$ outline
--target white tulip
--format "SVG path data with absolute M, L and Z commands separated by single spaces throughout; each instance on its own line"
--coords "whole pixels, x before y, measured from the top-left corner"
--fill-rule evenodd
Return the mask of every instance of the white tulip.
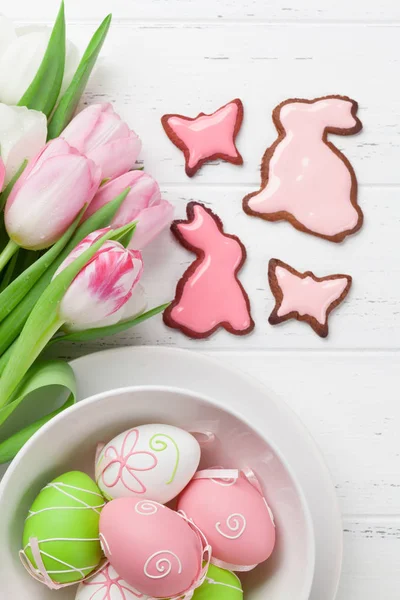
M 9 106 L 5 104 L 0 104 L 0 155 L 5 165 L 6 173 L 5 184 L 7 184 L 17 172 L 24 160 L 29 160 L 37 155 L 46 143 L 47 133 L 47 121 L 46 117 L 43 113 L 23 107 Z
M 136 284 L 131 297 L 118 311 L 100 321 L 95 323 L 74 325 L 70 324 L 68 326 L 64 326 L 63 330 L 70 332 L 75 332 L 88 329 L 104 327 L 116 324 L 123 321 L 134 318 L 142 314 L 147 309 L 147 300 L 145 290 L 141 284 Z
M 4 17 L 0 15 L 0 102 L 11 105 L 17 105 L 34 79 L 43 60 L 51 34 L 51 28 L 36 28 L 32 27 L 17 29 Z M 65 71 L 62 92 L 66 89 L 71 81 L 79 62 L 79 56 L 77 48 L 67 40 Z

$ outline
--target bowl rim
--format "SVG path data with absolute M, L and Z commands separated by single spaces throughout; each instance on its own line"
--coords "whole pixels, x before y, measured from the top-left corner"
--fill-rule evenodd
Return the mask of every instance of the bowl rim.
M 46 435 L 49 430 L 63 420 L 85 408 L 93 406 L 102 401 L 107 401 L 113 396 L 118 395 L 122 396 L 134 393 L 163 392 L 167 394 L 173 394 L 184 395 L 208 405 L 219 408 L 244 423 L 268 444 L 283 465 L 294 485 L 299 498 L 305 520 L 307 535 L 310 541 L 309 548 L 310 555 L 307 567 L 307 574 L 304 579 L 304 583 L 299 600 L 307 600 L 312 587 L 315 570 L 315 542 L 314 527 L 307 501 L 301 485 L 291 466 L 274 442 L 270 442 L 265 436 L 255 420 L 254 422 L 237 409 L 226 406 L 225 402 L 204 394 L 197 393 L 182 387 L 163 385 L 136 385 L 116 388 L 95 394 L 79 401 L 57 415 L 40 428 L 25 444 L 13 459 L 0 483 L 0 504 L 5 498 L 6 492 L 9 481 L 17 470 L 20 464 L 38 439 Z

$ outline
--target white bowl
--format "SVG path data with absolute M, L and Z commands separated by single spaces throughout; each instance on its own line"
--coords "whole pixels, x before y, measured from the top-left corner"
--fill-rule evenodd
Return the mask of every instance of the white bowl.
M 145 386 L 122 389 L 96 395 L 70 408 L 43 427 L 22 449 L 9 468 L 0 486 L 0 589 L 10 598 L 21 600 L 74 600 L 76 591 L 75 586 L 55 593 L 31 579 L 20 563 L 18 554 L 21 544 L 24 521 L 31 504 L 41 488 L 54 478 L 70 470 L 83 470 L 93 477 L 95 448 L 99 441 L 107 441 L 122 431 L 136 425 L 159 422 L 175 425 L 191 431 L 211 431 L 217 435 L 217 443 L 203 446 L 202 466 L 222 465 L 231 468 L 252 467 L 259 478 L 276 519 L 277 531 L 277 547 L 271 559 L 243 577 L 246 600 L 307 600 L 311 589 L 315 562 L 315 543 L 311 517 L 301 489 L 291 468 L 279 451 L 263 436 L 262 425 L 228 409 L 218 401 L 175 388 Z

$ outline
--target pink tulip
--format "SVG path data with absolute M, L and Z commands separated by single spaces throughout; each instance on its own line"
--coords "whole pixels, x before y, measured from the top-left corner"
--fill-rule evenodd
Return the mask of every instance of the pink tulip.
M 63 138 L 97 164 L 102 170 L 104 179 L 114 178 L 127 172 L 134 166 L 141 149 L 141 140 L 115 112 L 110 104 L 97 104 L 88 107 L 76 116 L 62 133 Z
M 24 248 L 38 250 L 52 246 L 72 223 L 81 209 L 92 200 L 101 182 L 101 171 L 94 163 L 69 145 L 65 140 L 58 138 L 48 143 L 38 156 L 31 161 L 14 187 L 8 199 L 5 210 L 5 224 L 10 239 Z
M 111 224 L 114 227 L 120 227 L 137 219 L 138 223 L 130 246 L 141 250 L 150 242 L 165 228 L 170 225 L 173 218 L 174 208 L 169 202 L 161 199 L 161 193 L 157 182 L 149 175 L 140 171 L 132 171 L 115 179 L 104 185 L 99 189 L 84 218 L 86 218 L 96 212 L 106 204 L 114 199 L 127 188 L 131 188 L 130 192 L 115 216 Z
M 6 172 L 4 163 L 0 156 L 0 191 L 1 193 L 4 184 Z
M 119 243 L 114 241 L 107 241 L 75 278 L 61 301 L 59 312 L 60 317 L 67 325 L 74 329 L 87 329 L 118 311 L 130 300 L 133 291 L 140 279 L 143 269 L 143 262 L 140 252 L 126 249 Z M 55 277 L 105 233 L 106 228 L 92 233 L 81 242 L 60 266 L 54 277 Z

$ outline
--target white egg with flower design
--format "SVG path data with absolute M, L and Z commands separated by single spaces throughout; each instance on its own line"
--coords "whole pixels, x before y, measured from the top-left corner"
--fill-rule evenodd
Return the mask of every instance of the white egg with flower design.
M 201 453 L 199 444 L 193 435 L 182 429 L 169 425 L 153 424 L 134 427 L 118 435 L 103 447 L 96 460 L 96 480 L 104 496 L 109 500 L 124 497 L 135 497 L 149 499 L 164 504 L 176 497 L 186 486 L 192 478 L 198 467 Z
M 148 597 L 142 594 L 136 590 L 120 577 L 111 565 L 107 564 L 104 569 L 91 578 L 81 583 L 78 589 L 75 600 L 147 600 Z

